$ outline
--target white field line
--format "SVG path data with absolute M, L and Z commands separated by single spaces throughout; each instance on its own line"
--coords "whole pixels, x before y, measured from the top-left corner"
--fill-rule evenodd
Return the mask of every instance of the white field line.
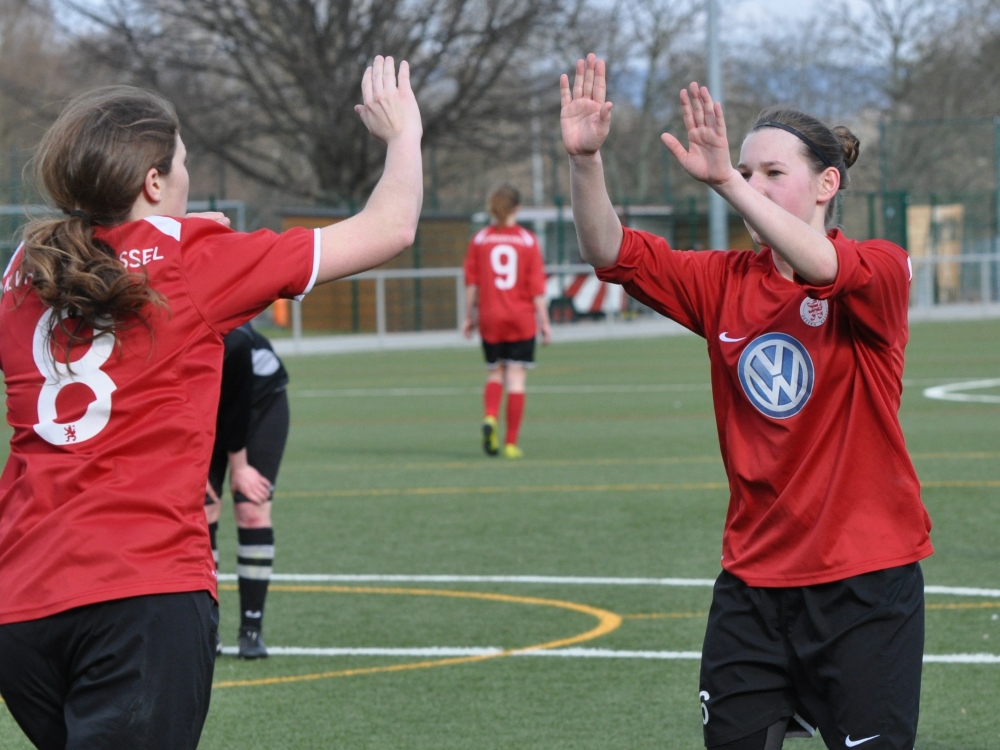
M 370 656 L 400 658 L 438 658 L 476 656 L 492 656 L 505 652 L 501 647 L 436 647 L 414 648 L 326 648 L 272 647 L 268 646 L 269 656 L 308 656 L 315 657 Z M 559 649 L 535 649 L 510 652 L 509 657 L 548 657 L 647 660 L 700 660 L 702 654 L 697 651 L 639 651 L 574 647 Z M 923 663 L 984 664 L 1000 664 L 1000 655 L 981 653 L 966 653 L 962 654 L 924 654 Z M 223 653 L 229 655 L 238 655 L 237 647 L 225 647 Z
M 1000 387 L 1000 379 L 982 379 L 935 386 L 924 389 L 923 395 L 930 399 L 963 402 L 988 403 L 1000 403 L 1000 395 L 980 394 L 968 394 L 961 391 Z
M 533 575 L 415 575 L 393 574 L 273 574 L 270 580 L 276 582 L 334 582 L 339 583 L 382 582 L 457 583 L 508 583 L 574 585 L 649 585 L 691 587 L 712 587 L 715 579 L 576 577 L 541 576 Z M 230 582 L 238 580 L 236 574 L 218 574 L 219 582 Z
M 423 396 L 440 396 L 481 395 L 482 387 L 467 388 L 463 387 L 405 387 L 399 388 L 310 389 L 302 390 L 290 390 L 289 394 L 295 397 L 306 398 L 412 397 Z M 624 394 L 677 392 L 710 391 L 711 387 L 709 383 L 700 384 L 590 385 L 527 386 L 527 392 L 531 394 L 596 394 L 619 393 Z
M 523 575 L 418 575 L 396 574 L 273 574 L 271 580 L 275 582 L 325 583 L 362 583 L 385 582 L 436 583 L 505 583 L 528 584 L 648 586 L 686 587 L 713 587 L 715 579 L 672 578 L 586 577 L 574 577 Z M 925 594 L 1000 598 L 1000 589 L 940 586 L 926 585 Z M 218 574 L 219 582 L 234 582 L 238 577 L 234 574 Z

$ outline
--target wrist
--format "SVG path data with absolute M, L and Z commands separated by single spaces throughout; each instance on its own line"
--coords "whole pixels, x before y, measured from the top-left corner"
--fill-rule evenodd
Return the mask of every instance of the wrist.
M 569 158 L 571 167 L 582 169 L 588 169 L 599 168 L 601 164 L 600 150 L 599 149 L 591 153 L 579 154 L 569 154 Z

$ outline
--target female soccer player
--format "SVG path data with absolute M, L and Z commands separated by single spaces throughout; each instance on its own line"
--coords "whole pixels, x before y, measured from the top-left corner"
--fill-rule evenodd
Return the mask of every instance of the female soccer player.
M 245 659 L 266 658 L 267 650 L 261 635 L 265 602 L 274 560 L 274 535 L 271 519 L 272 497 L 289 430 L 288 375 L 268 340 L 248 322 L 226 334 L 215 442 L 210 465 L 205 507 L 213 555 L 218 565 L 217 537 L 223 481 L 228 467 L 238 537 L 237 570 L 240 605 L 240 625 L 238 635 L 238 656 Z M 217 652 L 221 650 L 221 641 L 217 641 Z
M 676 252 L 661 237 L 622 228 L 605 190 L 599 149 L 610 129 L 611 103 L 606 101 L 605 64 L 592 56 L 578 62 L 572 91 L 567 76 L 561 78 L 563 140 L 570 157 L 573 210 L 583 256 L 605 281 L 623 284 L 628 293 L 707 339 L 718 432 L 731 492 L 723 539 L 722 572 L 716 582 L 703 650 L 700 697 L 706 747 L 730 750 L 775 750 L 789 736 L 818 727 L 828 748 L 913 750 L 917 722 L 923 640 L 923 583 L 918 561 L 931 554 L 930 525 L 898 420 L 910 274 L 906 252 L 886 241 L 853 242 L 834 226 L 835 200 L 859 151 L 859 141 L 844 128 L 830 129 L 814 118 L 786 107 L 764 110 L 743 142 L 738 166 L 732 167 L 722 108 L 695 82 L 680 95 L 689 148 L 667 133 L 662 139 L 687 173 L 711 186 L 740 213 L 761 252 Z
M 277 298 L 304 295 L 312 286 L 380 264 L 413 242 L 422 196 L 420 116 L 404 61 L 397 81 L 392 59 L 378 56 L 363 76 L 363 104 L 355 108 L 371 134 L 388 145 L 384 172 L 363 211 L 348 221 L 316 230 L 236 234 L 211 216 L 183 218 L 189 192 L 185 153 L 173 107 L 155 94 L 121 85 L 87 93 L 69 103 L 37 147 L 36 182 L 64 218 L 31 221 L 4 277 L 0 304 L 0 363 L 5 374 L 12 449 L 0 482 L 0 693 L 16 721 L 38 748 L 183 749 L 196 747 L 209 705 L 218 617 L 215 574 L 203 504 L 218 399 L 224 335 L 257 314 Z
M 466 306 L 463 333 L 469 338 L 478 324 L 488 371 L 484 394 L 483 448 L 490 455 L 498 455 L 498 416 L 504 388 L 508 392 L 506 417 L 507 425 L 503 455 L 511 459 L 523 458 L 523 451 L 516 445 L 524 409 L 527 369 L 534 367 L 536 329 L 541 328 L 543 346 L 550 342 L 551 332 L 545 296 L 544 263 L 536 235 L 516 223 L 521 194 L 513 187 L 505 184 L 490 195 L 487 206 L 492 223 L 474 235 L 469 245 L 464 265 L 466 282 Z M 478 302 L 478 322 L 474 315 Z

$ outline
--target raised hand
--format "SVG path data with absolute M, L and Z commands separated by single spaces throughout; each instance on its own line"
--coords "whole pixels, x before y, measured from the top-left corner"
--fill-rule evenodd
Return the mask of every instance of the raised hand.
M 400 64 L 398 80 L 396 76 L 393 58 L 378 55 L 364 73 L 362 84 L 363 104 L 354 108 L 371 134 L 377 139 L 387 144 L 401 134 L 411 134 L 419 136 L 423 133 L 419 109 L 411 88 L 408 63 L 404 60 Z
M 612 102 L 606 102 L 606 76 L 605 63 L 592 53 L 585 60 L 577 60 L 573 87 L 571 92 L 567 74 L 560 76 L 562 139 L 569 155 L 589 155 L 597 152 L 609 133 Z
M 734 174 L 721 104 L 713 101 L 707 88 L 692 82 L 688 90 L 681 90 L 680 95 L 684 123 L 687 130 L 689 146 L 686 151 L 677 138 L 668 133 L 662 134 L 661 139 L 683 168 L 694 178 L 710 185 L 720 185 L 728 181 Z

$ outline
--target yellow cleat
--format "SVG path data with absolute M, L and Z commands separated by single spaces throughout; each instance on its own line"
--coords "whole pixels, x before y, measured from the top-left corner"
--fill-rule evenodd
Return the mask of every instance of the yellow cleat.
M 504 445 L 503 454 L 506 459 L 518 459 L 523 458 L 524 454 L 522 450 L 515 444 L 508 443 Z
M 484 420 L 482 425 L 483 445 L 484 450 L 488 455 L 495 456 L 499 453 L 497 422 L 496 417 L 487 416 Z

